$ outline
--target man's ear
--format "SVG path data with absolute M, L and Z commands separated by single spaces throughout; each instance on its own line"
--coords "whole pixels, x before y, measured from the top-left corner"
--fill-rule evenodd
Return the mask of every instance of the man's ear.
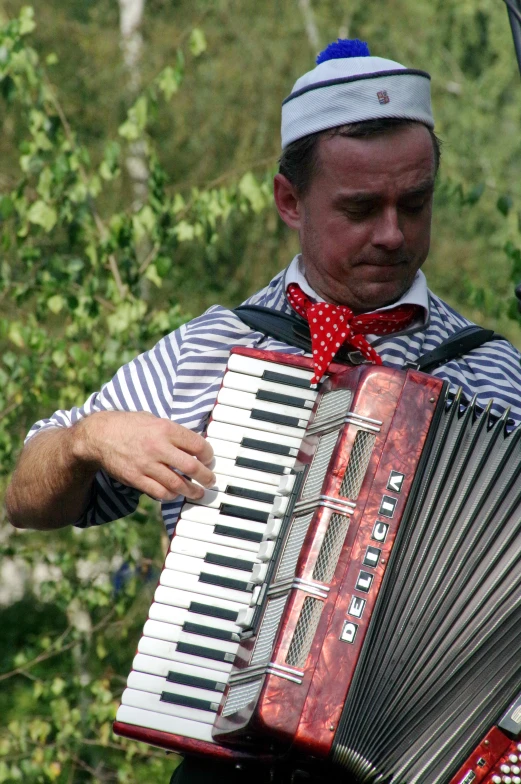
M 278 212 L 282 220 L 292 229 L 299 230 L 301 223 L 301 218 L 300 211 L 301 203 L 295 186 L 283 175 L 279 173 L 274 177 L 274 198 Z

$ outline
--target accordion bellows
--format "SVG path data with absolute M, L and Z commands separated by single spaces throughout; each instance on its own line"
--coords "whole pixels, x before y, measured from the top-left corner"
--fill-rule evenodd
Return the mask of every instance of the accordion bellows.
M 369 366 L 346 368 L 334 364 L 314 399 L 308 384 L 313 368 L 306 358 L 238 348 L 233 354 L 208 432 L 218 451 L 228 436 L 238 444 L 235 461 L 216 459 L 220 494 L 206 494 L 207 510 L 185 505 L 151 612 L 115 725 L 115 732 L 171 749 L 234 758 L 270 759 L 292 755 L 301 762 L 318 758 L 344 770 L 356 781 L 402 784 L 473 784 L 496 781 L 498 766 L 512 767 L 521 726 L 518 695 L 521 691 L 521 429 L 507 428 L 507 414 L 499 420 L 449 392 L 441 380 L 420 373 Z M 175 564 L 191 572 L 185 579 L 170 566 L 173 553 L 201 550 L 201 568 L 177 557 Z M 234 380 L 238 366 L 257 380 Z M 257 391 L 235 396 L 229 384 Z M 230 494 L 247 498 L 246 507 L 230 502 Z M 193 532 L 199 543 L 180 546 Z M 247 575 L 243 583 L 224 574 Z M 265 463 L 259 459 L 259 448 L 266 450 Z

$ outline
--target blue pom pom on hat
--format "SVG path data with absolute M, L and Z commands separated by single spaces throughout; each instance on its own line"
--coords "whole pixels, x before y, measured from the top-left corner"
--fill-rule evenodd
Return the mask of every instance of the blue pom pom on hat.
M 385 118 L 398 118 L 421 122 L 430 128 L 434 127 L 430 96 L 430 76 L 426 72 L 409 68 L 395 61 L 370 55 L 368 44 L 357 39 L 340 39 L 328 45 L 318 56 L 316 67 L 299 78 L 296 82 L 290 95 L 282 102 L 282 149 L 298 139 L 325 130 L 352 123 Z
M 328 60 L 341 58 L 360 57 L 366 57 L 370 56 L 370 51 L 367 43 L 357 39 L 338 39 L 337 41 L 330 44 L 321 52 L 317 55 L 316 62 L 317 65 Z

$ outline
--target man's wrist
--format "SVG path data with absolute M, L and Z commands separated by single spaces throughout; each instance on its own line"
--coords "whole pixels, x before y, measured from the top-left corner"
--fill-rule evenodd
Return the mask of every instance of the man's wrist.
M 94 431 L 98 423 L 94 420 L 101 414 L 92 414 L 74 424 L 69 430 L 69 434 L 70 440 L 69 444 L 71 457 L 76 466 L 81 470 L 95 474 L 100 469 L 99 450 L 97 447 Z

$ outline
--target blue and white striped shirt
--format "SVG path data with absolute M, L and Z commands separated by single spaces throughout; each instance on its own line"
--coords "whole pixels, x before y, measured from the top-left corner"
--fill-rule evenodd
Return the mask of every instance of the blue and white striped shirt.
M 163 338 L 151 349 L 121 368 L 110 382 L 91 396 L 82 407 L 57 411 L 50 418 L 41 420 L 31 428 L 27 438 L 46 428 L 70 426 L 91 413 L 108 410 L 147 411 L 201 433 L 214 406 L 231 349 L 238 346 L 296 354 L 304 352 L 253 330 L 242 322 L 232 311 L 215 305 L 205 313 Z M 433 375 L 449 381 L 453 387 L 461 386 L 466 397 L 470 399 L 476 394 L 478 403 L 483 406 L 493 397 L 495 401 L 491 411 L 501 415 L 509 406 L 515 423 L 521 423 L 521 372 L 519 352 L 507 341 L 493 341 L 473 351 L 463 359 L 454 360 L 434 371 Z M 424 353 L 437 347 L 445 339 L 470 323 L 429 291 L 430 321 L 414 331 L 378 339 L 378 350 L 386 366 L 401 368 L 407 362 L 414 362 Z M 100 470 L 97 477 L 91 503 L 77 525 L 84 527 L 105 523 L 127 515 L 136 508 L 141 492 L 122 485 Z M 291 309 L 285 297 L 284 272 L 280 272 L 264 289 L 248 299 L 245 304 L 256 304 L 289 313 Z M 178 497 L 175 501 L 162 503 L 162 514 L 168 534 L 172 535 L 184 497 Z

